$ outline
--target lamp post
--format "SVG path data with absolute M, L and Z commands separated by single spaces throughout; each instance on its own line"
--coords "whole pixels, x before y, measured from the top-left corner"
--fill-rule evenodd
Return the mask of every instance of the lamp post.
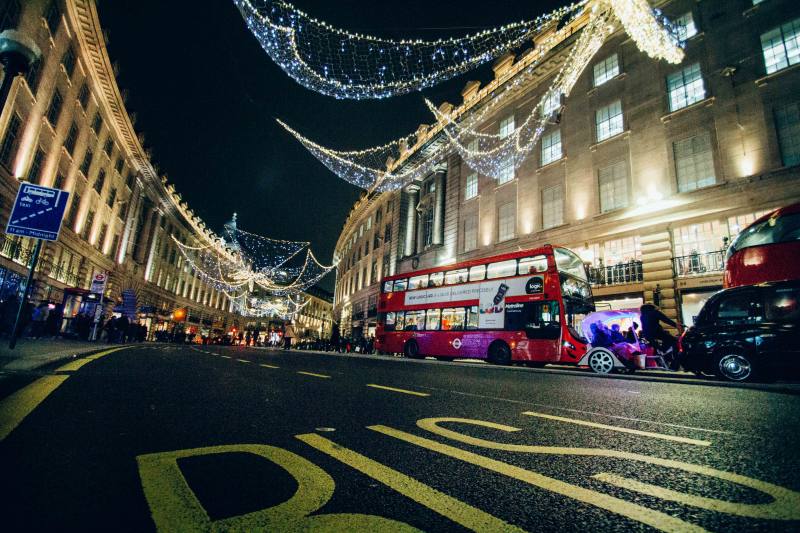
M 42 55 L 38 47 L 30 38 L 16 30 L 11 29 L 0 32 L 0 62 L 3 66 L 5 72 L 0 89 L 0 112 L 4 109 L 14 78 L 21 74 L 25 74 L 33 63 Z

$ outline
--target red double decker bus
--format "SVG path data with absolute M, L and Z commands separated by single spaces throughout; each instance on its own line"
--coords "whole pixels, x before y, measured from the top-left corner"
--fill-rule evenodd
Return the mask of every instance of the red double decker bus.
M 594 311 L 593 299 L 584 264 L 578 256 L 568 249 L 547 245 L 540 248 L 469 261 L 454 265 L 390 276 L 382 282 L 375 347 L 383 353 L 403 353 L 408 357 L 466 358 L 485 359 L 497 364 L 524 363 L 535 367 L 550 363 L 575 363 L 585 354 L 587 341 L 581 333 L 580 322 L 586 314 Z
M 763 216 L 745 229 L 735 238 L 726 251 L 724 283 L 726 288 L 772 281 L 795 280 L 800 279 L 800 206 L 800 202 L 776 210 Z

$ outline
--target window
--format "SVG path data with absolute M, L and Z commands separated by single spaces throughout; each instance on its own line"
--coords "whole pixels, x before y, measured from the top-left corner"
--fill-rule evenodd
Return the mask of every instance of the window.
M 674 153 L 679 192 L 689 191 L 715 184 L 715 176 L 710 136 L 707 131 L 699 135 L 674 143 Z
M 362 223 L 359 227 L 358 238 L 362 237 L 364 233 L 364 224 Z
M 515 129 L 515 120 L 513 115 L 503 119 L 500 123 L 499 130 L 499 134 L 501 138 L 505 138 L 509 136 L 514 133 Z
M 785 288 L 772 288 L 767 290 L 766 295 L 765 315 L 767 320 L 773 321 L 790 322 L 797 323 L 800 319 L 800 289 L 796 288 L 789 287 Z
M 64 67 L 67 74 L 68 79 L 71 79 L 73 74 L 76 62 L 76 57 L 74 49 L 71 44 L 67 48 L 62 58 L 61 62 Z
M 619 54 L 615 53 L 604 60 L 594 65 L 594 86 L 596 87 L 605 83 L 620 74 L 618 55 Z
M 726 228 L 717 221 L 711 221 L 679 227 L 673 230 L 674 252 L 675 257 L 682 257 L 694 254 L 700 254 L 717 251 L 721 250 L 723 243 L 723 239 L 727 234 Z
M 65 176 L 59 171 L 56 176 L 53 185 L 54 188 L 63 190 L 66 180 Z
M 425 247 L 429 246 L 433 244 L 434 230 L 434 209 L 431 208 L 424 211 L 422 215 L 423 219 L 422 229 L 423 231 L 423 246 Z
M 468 271 L 465 267 L 462 269 L 454 270 L 446 272 L 445 277 L 445 281 L 446 285 L 450 285 L 463 283 L 467 281 Z
M 21 126 L 22 126 L 21 120 L 18 115 L 14 113 L 11 117 L 2 142 L 0 145 L 0 164 L 4 165 L 5 167 L 10 168 L 13 162 L 13 156 L 15 155 L 19 140 Z
M 95 244 L 97 248 L 102 250 L 107 232 L 108 228 L 108 224 L 102 224 Z
M 85 111 L 88 105 L 89 99 L 89 94 L 90 96 L 88 85 L 84 82 L 81 87 L 79 91 L 78 99 L 81 106 Z
M 503 162 L 500 167 L 498 173 L 497 178 L 498 186 L 509 182 L 513 180 L 515 176 L 515 170 L 512 158 Z
M 468 200 L 477 196 L 478 192 L 478 177 L 477 173 L 473 173 L 468 175 L 466 179 L 465 194 L 465 200 Z
M 515 204 L 510 202 L 499 207 L 498 212 L 498 241 L 501 242 L 512 238 L 515 236 L 516 222 Z
M 26 81 L 32 93 L 35 95 L 36 93 L 41 73 L 42 60 L 40 59 L 33 62 L 25 76 Z
M 387 223 L 384 230 L 384 242 L 391 242 L 392 227 L 391 223 Z
M 99 111 L 97 111 L 93 119 L 91 127 L 95 134 L 98 136 L 102 128 L 103 120 Z
M 109 192 L 109 194 L 107 198 L 107 206 L 113 209 L 115 200 L 116 200 L 117 190 L 116 188 L 111 188 Z
M 628 191 L 627 187 L 628 181 L 626 164 L 623 160 L 617 163 L 599 170 L 599 191 L 601 212 L 603 213 L 626 207 L 628 203 Z
M 44 14 L 46 22 L 51 34 L 55 35 L 61 20 L 61 13 L 60 8 L 58 4 L 58 0 L 51 0 Z
M 694 22 L 692 12 L 687 13 L 674 19 L 673 23 L 677 31 L 678 37 L 682 42 L 692 37 L 697 34 L 697 29 Z
M 442 309 L 441 320 L 441 330 L 446 331 L 450 331 L 452 330 L 459 331 L 464 329 L 466 314 L 466 308 L 447 308 Z
M 441 321 L 441 309 L 429 309 L 426 313 L 426 319 L 425 330 L 439 330 Z
M 404 330 L 409 331 L 424 330 L 425 322 L 425 310 L 416 310 L 414 311 L 407 311 L 405 315 L 405 326 Z
M 465 330 L 477 330 L 479 323 L 479 314 L 477 306 L 472 306 L 467 309 L 467 320 Z
M 541 154 L 541 165 L 544 166 L 550 163 L 558 160 L 562 158 L 562 150 L 560 130 L 555 130 L 545 135 L 542 139 Z
M 726 324 L 731 325 L 751 323 L 756 319 L 755 314 L 756 308 L 753 304 L 755 296 L 752 292 L 748 291 L 743 293 L 734 294 L 722 299 L 719 304 L 717 312 L 717 324 Z
M 372 216 L 370 216 L 369 218 L 368 216 L 367 222 L 366 229 L 369 230 L 372 228 Z
M 81 235 L 82 239 L 88 241 L 94 220 L 95 213 L 91 210 L 89 210 L 86 217 Z
M 487 279 L 493 279 L 515 276 L 517 272 L 517 263 L 516 259 L 513 259 L 504 261 L 492 263 L 488 265 L 487 272 Z
M 518 272 L 519 275 L 523 275 L 546 272 L 547 270 L 547 260 L 546 256 L 536 256 L 532 257 L 527 257 L 519 259 Z
M 563 190 L 561 185 L 557 185 L 542 190 L 542 216 L 543 230 L 561 225 L 563 222 Z
M 88 172 L 93 158 L 93 153 L 91 148 L 87 148 L 87 149 L 80 167 L 80 171 L 85 175 L 83 176 L 88 176 Z
M 478 215 L 472 215 L 465 218 L 464 223 L 464 252 L 468 252 L 477 248 L 478 234 Z
M 33 158 L 28 174 L 28 181 L 34 183 L 39 183 L 41 180 L 41 174 L 45 156 L 45 152 L 40 148 L 42 147 L 37 147 L 36 151 Z
M 396 315 L 394 312 L 389 312 L 385 314 L 383 322 L 384 324 L 384 331 L 395 331 L 395 327 Z M 397 314 L 403 314 L 402 313 Z
M 766 73 L 770 74 L 778 71 L 800 62 L 800 17 L 784 24 L 761 35 L 761 41 L 765 64 Z
M 8 0 L 2 8 L 0 8 L 0 32 L 7 29 L 15 29 L 19 23 L 21 11 L 21 5 L 19 0 Z
M 667 78 L 667 86 L 668 90 L 670 111 L 675 111 L 683 108 L 702 100 L 706 97 L 706 93 L 699 63 L 694 63 L 677 72 L 670 74 Z
M 609 138 L 623 132 L 623 117 L 620 99 L 614 102 L 596 111 L 596 133 L 598 142 Z
M 109 132 L 109 135 L 105 142 L 104 147 L 103 149 L 106 155 L 110 157 L 113 150 L 114 144 L 114 142 Z
M 427 288 L 428 284 L 428 275 L 421 275 L 409 278 L 409 285 L 408 289 L 411 290 Z
M 72 155 L 74 155 L 74 150 L 78 135 L 78 131 L 76 123 L 73 121 L 67 134 L 64 144 L 65 149 Z
M 469 268 L 469 282 L 480 281 L 486 279 L 486 265 L 477 265 Z
M 104 183 L 106 173 L 104 169 L 100 169 L 98 173 L 97 177 L 94 183 L 93 187 L 96 192 L 101 193 Z
M 547 94 L 546 94 L 543 106 L 543 115 L 547 116 L 560 109 L 561 105 L 561 93 L 558 91 L 553 91 Z
M 783 165 L 788 167 L 800 164 L 800 105 L 794 103 L 782 107 L 775 110 L 775 120 L 781 155 Z
M 69 211 L 65 219 L 67 227 L 73 230 L 76 220 L 78 211 L 80 206 L 81 196 L 79 193 L 75 192 L 71 203 Z
M 611 266 L 637 260 L 641 260 L 641 245 L 639 236 L 627 237 L 604 242 L 604 265 Z
M 46 114 L 47 119 L 53 128 L 55 128 L 62 109 L 63 99 L 61 94 L 57 88 L 55 90 Z

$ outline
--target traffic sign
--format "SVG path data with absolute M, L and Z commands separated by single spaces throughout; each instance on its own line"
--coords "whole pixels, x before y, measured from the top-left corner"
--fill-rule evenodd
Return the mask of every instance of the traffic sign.
M 57 240 L 68 199 L 69 193 L 63 190 L 26 183 L 22 183 L 19 189 L 6 230 L 7 234 L 17 235 L 53 241 Z
M 107 275 L 101 272 L 100 273 L 96 273 L 93 277 L 91 285 L 90 292 L 96 294 L 103 294 L 105 291 L 105 287 L 107 279 Z

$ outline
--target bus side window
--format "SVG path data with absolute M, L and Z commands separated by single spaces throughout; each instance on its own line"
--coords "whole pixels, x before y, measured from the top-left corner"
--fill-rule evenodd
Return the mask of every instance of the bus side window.
M 519 259 L 518 274 L 520 275 L 524 275 L 547 272 L 547 260 L 546 256 L 541 255 L 539 256 L 527 257 Z
M 444 283 L 444 272 L 440 272 L 436 273 L 431 273 L 428 285 L 430 287 L 441 287 Z
M 487 269 L 487 279 L 493 279 L 515 276 L 517 271 L 517 259 L 506 260 L 506 261 L 491 263 Z
M 406 291 L 406 286 L 407 280 L 405 279 L 399 279 L 394 281 L 394 284 L 393 291 L 396 292 Z
M 472 306 L 467 309 L 467 317 L 466 330 L 478 330 L 479 321 L 478 306 Z
M 395 318 L 395 331 L 402 331 L 404 330 L 405 322 L 405 312 L 400 311 L 396 313 Z
M 485 280 L 486 276 L 486 265 L 478 265 L 470 268 L 469 273 L 469 282 Z
M 441 317 L 441 309 L 429 309 L 426 313 L 426 322 L 425 329 L 435 331 L 440 329 Z
M 421 275 L 419 276 L 411 277 L 409 281 L 409 290 L 411 290 L 427 288 L 428 284 L 428 275 Z
M 385 281 L 383 285 L 383 292 L 386 293 L 391 293 L 392 291 L 393 282 L 391 281 Z
M 466 310 L 465 308 L 448 308 L 442 310 L 442 318 L 441 329 L 448 331 L 460 331 L 464 329 Z
M 395 331 L 395 312 L 388 312 L 385 314 L 384 331 Z
M 449 271 L 445 274 L 445 283 L 448 285 L 463 283 L 467 281 L 467 274 L 468 272 L 466 268 L 462 269 Z

